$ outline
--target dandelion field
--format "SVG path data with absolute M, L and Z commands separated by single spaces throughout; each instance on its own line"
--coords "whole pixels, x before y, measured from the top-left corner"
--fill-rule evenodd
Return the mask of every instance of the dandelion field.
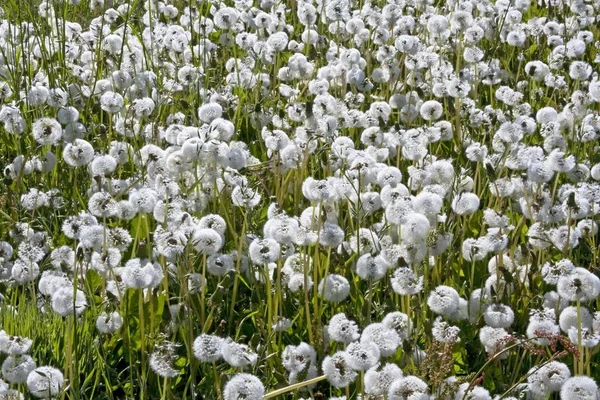
M 598 221 L 600 213 L 600 16 L 599 0 L 448 0 L 289 0 L 36 0 L 5 0 L 0 8 L 0 399 L 287 399 L 458 400 L 525 399 L 598 400 L 600 334 Z

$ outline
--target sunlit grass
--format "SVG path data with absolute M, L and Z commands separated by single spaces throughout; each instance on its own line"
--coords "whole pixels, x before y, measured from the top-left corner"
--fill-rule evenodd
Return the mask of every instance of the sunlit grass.
M 362 330 L 396 311 L 408 317 L 410 327 L 390 354 L 376 359 L 399 366 L 404 376 L 422 378 L 428 396 L 466 399 L 471 388 L 479 385 L 494 396 L 556 397 L 557 393 L 534 394 L 531 375 L 551 361 L 562 360 L 574 375 L 597 376 L 598 325 L 598 294 L 581 297 L 585 283 L 556 307 L 544 295 L 556 288 L 542 268 L 566 259 L 596 275 L 598 262 L 598 166 L 599 105 L 588 94 L 597 74 L 576 80 L 568 67 L 577 60 L 596 68 L 598 27 L 588 25 L 590 40 L 582 53 L 559 62 L 545 33 L 531 34 L 539 16 L 564 22 L 570 7 L 498 3 L 473 11 L 480 25 L 492 24 L 478 43 L 469 43 L 464 29 L 444 28 L 438 39 L 424 16 L 429 13 L 451 17 L 452 3 L 412 4 L 398 15 L 413 15 L 415 27 L 376 32 L 387 22 L 372 23 L 364 10 L 368 33 L 352 34 L 319 5 L 311 33 L 305 34 L 299 2 L 275 3 L 268 18 L 286 20 L 267 28 L 256 26 L 260 3 L 236 25 L 207 33 L 199 18 L 213 18 L 219 3 L 193 3 L 185 2 L 52 2 L 53 15 L 48 3 L 8 1 L 3 7 L 0 36 L 0 161 L 5 176 L 0 183 L 0 237 L 15 253 L 0 260 L 0 330 L 34 341 L 28 353 L 38 366 L 53 366 L 65 375 L 59 396 L 65 399 L 181 398 L 230 399 L 233 388 L 225 386 L 240 372 L 257 376 L 269 398 L 392 398 L 391 394 L 375 397 L 363 370 L 348 385 L 334 385 L 321 363 L 351 344 L 331 340 L 328 325 L 334 315 L 343 313 Z M 249 346 L 246 361 L 202 360 L 194 343 L 204 333 Z M 515 317 L 493 349 L 481 334 L 492 324 L 483 307 L 491 304 L 509 306 Z M 532 310 L 556 308 L 552 324 L 556 326 L 565 301 L 577 310 L 565 324 L 575 332 L 530 330 Z M 226 43 L 244 29 L 263 44 L 277 31 L 298 42 L 267 55 L 265 47 Z M 304 342 L 313 347 L 315 359 L 293 373 L 283 364 L 287 346 Z M 551 73 L 564 79 L 564 86 L 534 80 L 528 62 L 558 63 Z M 44 142 L 34 123 L 43 117 L 57 118 L 63 128 L 60 140 Z M 453 312 L 438 311 L 431 294 L 442 286 L 453 288 L 459 298 Z M 277 256 L 260 262 L 250 248 L 254 240 L 268 237 L 278 244 Z M 89 160 L 75 167 L 76 156 L 62 153 L 78 137 L 94 147 Z M 94 214 L 96 228 L 70 234 L 63 224 L 80 213 Z M 415 274 L 414 294 L 399 293 L 398 269 Z M 459 333 L 444 344 L 437 332 L 438 314 Z M 217 125 L 198 108 L 216 102 L 226 124 Z M 322 289 L 328 278 L 347 283 L 348 293 L 337 302 L 334 288 Z M 568 170 L 550 166 L 554 147 L 565 152 L 559 158 L 575 164 Z M 483 50 L 481 63 L 470 62 L 461 54 L 469 44 Z M 398 36 L 409 33 L 420 39 L 419 52 L 404 48 Z M 442 113 L 429 119 L 421 106 L 426 100 L 438 100 Z M 392 166 L 403 178 L 388 185 L 377 173 Z M 117 312 L 123 327 L 99 329 L 105 316 Z M 537 111 L 550 106 L 558 112 L 551 124 L 541 123 Z M 46 294 L 39 280 L 51 270 L 60 276 Z M 527 27 L 524 43 L 510 44 L 507 33 Z M 104 92 L 116 92 L 125 105 L 112 105 L 101 99 Z M 70 300 L 57 305 L 56 291 L 73 288 Z M 55 91 L 37 105 L 36 86 Z M 132 80 L 120 87 L 114 71 L 127 71 Z M 380 274 L 365 267 L 367 253 L 384 271 Z M 222 229 L 203 225 L 217 214 L 224 222 Z M 466 149 L 477 141 L 486 152 L 481 158 Z M 9 386 L 28 397 L 27 380 Z M 331 239 L 333 225 L 342 230 L 344 241 Z M 269 225 L 280 218 L 285 228 L 269 231 Z M 532 225 L 539 222 L 542 238 L 532 237 Z M 436 252 L 436 241 L 448 240 L 446 251 Z M 201 150 L 195 153 L 193 136 L 202 137 Z M 355 1 L 349 9 L 358 10 L 367 2 Z M 564 43 L 578 35 L 566 29 Z M 285 261 L 295 252 L 298 265 Z M 407 211 L 400 207 L 402 200 L 412 204 Z M 115 164 L 99 159 L 109 153 Z M 58 260 L 60 247 L 69 259 Z M 378 83 L 377 73 L 391 75 Z M 80 289 L 86 305 L 77 304 Z M 358 59 L 344 66 L 343 57 Z M 286 229 L 297 230 L 288 241 Z M 482 290 L 482 305 L 474 298 Z M 321 38 L 310 44 L 313 32 Z

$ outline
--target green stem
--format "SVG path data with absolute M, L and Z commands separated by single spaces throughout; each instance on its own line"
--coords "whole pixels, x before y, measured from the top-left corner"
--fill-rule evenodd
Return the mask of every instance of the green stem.
M 142 400 L 146 398 L 146 373 L 145 340 L 145 327 L 144 304 L 143 290 L 138 288 L 138 307 L 140 326 L 140 348 L 141 368 L 140 391 L 140 397 Z
M 301 382 L 279 389 L 273 391 L 266 394 L 263 398 L 264 400 L 275 397 L 288 392 L 307 386 L 317 383 L 326 379 L 326 375 L 324 375 L 305 381 Z
M 233 321 L 235 313 L 235 306 L 237 298 L 239 288 L 239 284 L 240 266 L 242 258 L 242 249 L 245 236 L 246 229 L 247 223 L 247 214 L 243 211 L 243 223 L 239 240 L 237 247 L 237 252 L 236 267 L 233 286 L 231 303 L 230 304 L 228 327 L 233 326 Z

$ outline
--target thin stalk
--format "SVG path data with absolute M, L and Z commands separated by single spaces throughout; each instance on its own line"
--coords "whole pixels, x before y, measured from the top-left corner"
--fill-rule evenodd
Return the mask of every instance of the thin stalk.
M 291 391 L 299 389 L 303 387 L 312 385 L 322 381 L 326 379 L 326 375 L 324 375 L 305 381 L 301 382 L 279 389 L 273 391 L 266 394 L 263 398 L 264 400 L 278 396 Z
M 576 358 L 576 362 L 574 366 L 575 371 L 576 375 L 580 375 L 584 373 L 583 349 L 582 342 L 582 338 L 581 315 L 581 306 L 579 298 L 576 303 L 577 313 L 577 328 L 578 342 L 577 346 L 579 354 L 580 355 Z
M 241 255 L 247 224 L 247 213 L 243 211 L 243 222 L 240 235 L 239 236 L 239 241 L 237 247 L 237 252 L 236 267 L 233 286 L 232 295 L 230 306 L 228 322 L 228 326 L 233 326 L 233 321 L 235 313 L 235 304 L 236 304 L 239 287 L 240 264 L 242 259 Z
M 206 321 L 205 308 L 206 285 L 207 280 L 206 279 L 206 263 L 207 257 L 204 253 L 202 263 L 202 280 L 203 284 L 201 289 L 200 304 L 200 326 L 204 327 Z
M 140 349 L 141 367 L 140 392 L 140 396 L 141 400 L 146 399 L 146 360 L 145 353 L 146 349 L 145 336 L 145 322 L 144 303 L 143 290 L 138 288 L 138 307 L 140 326 Z

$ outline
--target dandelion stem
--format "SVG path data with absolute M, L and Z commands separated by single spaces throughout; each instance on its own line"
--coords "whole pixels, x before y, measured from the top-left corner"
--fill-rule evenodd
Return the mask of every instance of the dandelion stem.
M 145 353 L 146 349 L 145 336 L 145 329 L 144 300 L 143 291 L 142 289 L 138 289 L 138 306 L 140 326 L 140 348 L 141 366 L 140 389 L 140 397 L 142 400 L 146 398 L 146 358 Z
M 242 251 L 243 243 L 245 239 L 247 222 L 247 213 L 243 211 L 243 219 L 241 231 L 239 238 L 238 236 L 237 254 L 235 272 L 232 294 L 229 313 L 228 325 L 229 327 L 233 326 L 233 321 L 235 313 L 235 304 L 236 304 L 239 287 L 239 283 L 240 267 L 242 259 Z
M 582 342 L 582 329 L 581 322 L 582 324 L 581 315 L 581 306 L 579 298 L 576 303 L 577 313 L 577 329 L 578 341 L 577 346 L 579 354 L 576 358 L 576 365 L 575 371 L 577 375 L 583 374 L 584 368 L 584 364 L 583 355 L 584 357 Z
M 206 320 L 205 311 L 205 307 L 206 285 L 206 261 L 207 257 L 205 253 L 203 256 L 202 265 L 202 280 L 203 284 L 201 288 L 200 305 L 200 324 L 203 328 L 205 325 Z
M 273 391 L 266 394 L 263 398 L 264 400 L 278 396 L 291 391 L 299 389 L 303 387 L 315 384 L 322 381 L 326 379 L 326 375 L 324 375 L 305 381 L 301 382 L 279 389 Z
M 309 343 L 314 344 L 311 318 L 309 297 L 308 278 L 308 263 L 303 263 L 304 282 L 303 286 L 304 296 L 304 300 L 305 316 L 309 338 Z M 317 285 L 316 281 L 314 284 Z

